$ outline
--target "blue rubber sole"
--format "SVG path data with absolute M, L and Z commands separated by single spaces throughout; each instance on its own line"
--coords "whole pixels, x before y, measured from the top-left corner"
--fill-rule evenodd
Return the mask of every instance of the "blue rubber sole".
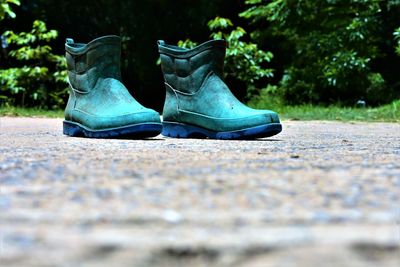
M 236 139 L 240 140 L 247 139 L 254 139 L 274 136 L 282 131 L 282 125 L 279 123 L 272 123 L 255 127 L 235 131 L 221 132 L 216 132 L 212 131 L 199 127 L 182 123 L 168 122 L 163 121 L 163 126 L 162 135 L 164 136 L 176 138 L 201 138 L 220 139 L 224 139 L 229 140 Z
M 154 137 L 160 134 L 162 130 L 162 123 L 149 123 L 139 124 L 127 126 L 116 128 L 101 130 L 92 130 L 78 123 L 67 121 L 63 121 L 63 134 L 74 137 L 100 138 L 118 138 L 141 139 L 150 137 Z

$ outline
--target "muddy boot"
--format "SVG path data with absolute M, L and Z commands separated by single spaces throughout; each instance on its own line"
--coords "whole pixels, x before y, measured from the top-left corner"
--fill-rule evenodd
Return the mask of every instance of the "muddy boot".
M 156 111 L 144 107 L 133 98 L 121 81 L 120 66 L 121 40 L 119 36 L 106 36 L 94 40 L 88 44 L 76 43 L 71 39 L 67 39 L 65 46 L 70 86 L 70 94 L 67 106 L 65 110 L 65 119 L 63 123 L 63 133 L 70 136 L 78 136 L 94 138 L 141 138 L 157 136 L 161 132 L 162 126 L 159 115 Z
M 283 130 L 278 116 L 274 111 L 252 109 L 241 103 L 231 92 L 223 80 L 223 70 L 226 47 L 226 42 L 222 40 L 214 40 L 202 44 L 190 50 L 168 45 L 163 41 L 158 42 L 159 49 L 166 88 L 166 98 L 163 113 L 163 135 L 171 137 L 184 138 L 242 139 L 269 137 L 277 134 Z

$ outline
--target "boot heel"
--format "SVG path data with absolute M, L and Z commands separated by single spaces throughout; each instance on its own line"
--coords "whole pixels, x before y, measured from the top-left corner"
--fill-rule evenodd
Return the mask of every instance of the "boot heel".
M 204 129 L 190 125 L 180 123 L 170 122 L 163 122 L 163 129 L 161 134 L 164 136 L 168 137 L 179 138 L 199 138 L 203 139 L 209 137 L 211 133 Z
M 66 135 L 74 137 L 80 137 L 84 136 L 84 134 L 81 128 L 78 126 L 74 124 L 67 121 L 63 121 L 63 134 Z

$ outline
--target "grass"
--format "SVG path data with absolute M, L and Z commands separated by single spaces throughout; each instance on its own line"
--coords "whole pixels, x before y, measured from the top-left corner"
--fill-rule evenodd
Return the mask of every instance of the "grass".
M 309 105 L 289 106 L 280 104 L 279 101 L 262 101 L 266 98 L 256 98 L 249 102 L 250 107 L 261 109 L 270 109 L 277 112 L 283 120 L 324 120 L 347 121 L 383 122 L 400 122 L 400 100 L 397 100 L 389 104 L 373 108 L 361 108 L 349 107 L 331 106 L 325 107 L 321 106 Z
M 10 107 L 2 106 L 4 107 L 0 107 L 0 116 L 22 117 L 33 117 L 54 118 L 63 118 L 65 113 L 61 110 L 48 110 L 33 108 L 28 108 Z
M 292 106 L 282 105 L 279 101 L 271 99 L 265 101 L 266 97 L 258 97 L 260 98 L 255 98 L 248 103 L 252 107 L 262 109 L 270 109 L 276 111 L 283 120 L 325 120 L 348 121 L 382 122 L 400 122 L 400 100 L 394 101 L 393 103 L 374 108 L 357 108 L 333 106 L 325 107 L 309 105 Z M 10 107 L 0 107 L 0 116 L 13 116 L 36 117 L 59 118 L 63 118 L 64 115 L 62 110 L 53 110 L 33 109 Z
M 323 107 L 307 105 L 297 106 L 284 106 L 277 109 L 277 112 L 281 115 L 283 119 L 298 120 L 325 120 L 348 121 L 384 122 L 400 122 L 400 102 L 391 104 L 376 108 L 346 108 L 333 106 L 327 107 Z

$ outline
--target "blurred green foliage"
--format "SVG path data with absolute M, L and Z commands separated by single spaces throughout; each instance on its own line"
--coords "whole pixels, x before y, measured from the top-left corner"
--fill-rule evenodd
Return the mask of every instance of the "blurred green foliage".
M 398 13 L 389 13 L 393 10 L 397 10 L 400 5 L 400 1 L 368 0 L 271 0 L 249 0 L 245 2 L 251 7 L 239 15 L 256 24 L 256 29 L 252 35 L 256 40 L 265 35 L 281 38 L 281 43 L 286 43 L 280 53 L 291 55 L 283 67 L 284 71 L 280 84 L 280 90 L 286 102 L 294 104 L 305 103 L 331 103 L 338 102 L 352 105 L 358 100 L 363 99 L 369 104 L 379 104 L 388 102 L 399 95 L 399 87 L 395 88 L 387 83 L 384 76 L 386 70 L 374 63 L 391 56 L 384 50 L 385 43 L 390 42 L 385 36 L 386 21 L 390 18 L 398 21 Z M 265 25 L 265 21 L 269 22 L 267 27 L 257 27 L 257 25 Z
M 252 95 L 256 89 L 256 82 L 264 78 L 269 78 L 273 77 L 273 70 L 265 66 L 272 60 L 274 54 L 259 49 L 257 44 L 251 42 L 247 42 L 242 40 L 247 34 L 245 30 L 241 27 L 234 27 L 234 25 L 230 19 L 219 17 L 216 18 L 209 21 L 207 25 L 211 33 L 210 37 L 213 39 L 223 39 L 227 41 L 227 46 L 225 62 L 225 75 L 228 80 L 233 81 L 235 80 L 243 82 L 246 86 L 248 96 Z M 198 43 L 194 42 L 187 38 L 186 40 L 178 42 L 178 46 L 186 48 L 194 48 Z
M 396 51 L 396 52 L 400 57 L 400 27 L 396 29 L 394 33 L 395 38 L 397 42 Z
M 16 15 L 12 9 L 12 5 L 10 4 L 19 5 L 20 5 L 20 1 L 18 0 L 0 0 L 0 21 L 4 19 L 6 15 L 7 15 L 12 18 L 15 18 L 16 16 Z
M 32 31 L 27 32 L 16 33 L 12 31 L 7 31 L 2 35 L 5 39 L 7 44 L 11 49 L 8 53 L 6 58 L 13 62 L 14 66 L 4 69 L 0 69 L 0 83 L 1 101 L 7 105 L 26 106 L 31 106 L 49 108 L 59 108 L 63 107 L 67 93 L 67 76 L 65 57 L 53 54 L 52 49 L 49 45 L 58 35 L 57 30 L 48 30 L 45 23 L 36 19 L 33 23 Z

